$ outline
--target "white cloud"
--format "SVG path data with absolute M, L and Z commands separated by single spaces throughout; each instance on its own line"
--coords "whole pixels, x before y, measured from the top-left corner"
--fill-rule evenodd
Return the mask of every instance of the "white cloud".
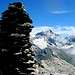
M 43 26 L 34 28 L 33 29 L 31 33 L 31 36 L 33 36 L 38 32 L 45 31 L 50 29 L 51 30 L 55 33 L 65 37 L 68 36 L 74 35 L 75 37 L 75 27 L 69 26 L 71 27 L 67 26 L 58 26 L 52 27 L 46 26 Z
M 62 36 L 73 36 L 71 35 L 75 36 L 75 27 L 63 26 L 62 27 L 58 26 L 57 29 L 55 26 L 53 30 L 53 31 L 58 34 Z M 59 29 L 60 27 L 60 31 Z
M 75 35 L 75 27 L 71 27 L 65 26 L 67 27 L 60 27 L 63 28 L 59 31 L 62 35 L 63 33 L 68 35 L 70 36 L 71 35 Z
M 68 11 L 64 10 L 65 11 L 53 11 L 50 13 L 57 14 L 68 13 L 72 11 Z

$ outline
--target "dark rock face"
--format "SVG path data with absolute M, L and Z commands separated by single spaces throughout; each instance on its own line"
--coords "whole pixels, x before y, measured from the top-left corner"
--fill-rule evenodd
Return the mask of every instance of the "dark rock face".
M 4 11 L 2 14 L 2 20 L 0 20 L 0 73 L 1 73 L 0 75 L 33 75 L 30 73 L 34 72 L 34 68 L 36 67 L 35 62 L 36 64 L 36 59 L 34 58 L 35 54 L 32 50 L 31 47 L 32 43 L 31 45 L 30 38 L 28 37 L 30 37 L 29 33 L 30 33 L 32 29 L 30 29 L 34 27 L 31 25 L 32 21 L 29 17 L 28 13 L 27 15 L 25 8 L 24 10 L 24 7 L 21 2 L 14 2 L 16 3 L 9 4 L 8 10 Z

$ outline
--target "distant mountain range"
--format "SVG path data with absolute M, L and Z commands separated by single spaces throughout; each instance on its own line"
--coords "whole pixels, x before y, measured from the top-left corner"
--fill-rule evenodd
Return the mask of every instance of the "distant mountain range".
M 69 37 L 63 38 L 57 34 L 53 32 L 51 31 L 53 30 L 46 30 L 48 31 L 43 31 L 36 34 L 35 35 L 35 36 L 31 38 L 31 39 L 33 43 L 33 51 L 34 49 L 37 55 L 36 56 L 37 60 L 41 61 L 42 60 L 51 58 L 52 56 L 61 58 L 62 59 L 75 66 L 75 62 L 74 64 L 75 60 L 75 36 L 71 36 Z

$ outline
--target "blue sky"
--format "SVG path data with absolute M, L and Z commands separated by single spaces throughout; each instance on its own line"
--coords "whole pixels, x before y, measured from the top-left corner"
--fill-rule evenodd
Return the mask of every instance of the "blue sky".
M 18 2 L 23 2 L 24 5 L 26 10 L 27 10 L 27 14 L 28 12 L 30 17 L 33 21 L 33 25 L 35 26 L 36 31 L 38 30 L 36 29 L 41 30 L 39 29 L 38 28 L 44 28 L 45 31 L 46 27 L 48 30 L 48 28 L 52 28 L 52 29 L 54 32 L 63 36 L 67 36 L 73 34 L 74 34 L 75 30 L 74 32 L 75 24 L 75 0 L 1 0 L 0 3 L 0 12 L 1 13 L 4 11 L 7 9 L 8 9 L 8 5 L 9 3 Z M 70 33 L 72 30 L 72 33 L 68 34 L 68 30 Z M 1 18 L 1 14 L 0 15 Z M 44 29 L 40 29 L 42 30 Z

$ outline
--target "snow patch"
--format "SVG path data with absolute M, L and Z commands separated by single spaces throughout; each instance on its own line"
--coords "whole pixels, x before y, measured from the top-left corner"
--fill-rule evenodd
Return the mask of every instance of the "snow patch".
M 68 45 L 70 46 L 66 45 L 60 48 L 63 49 L 68 49 L 74 46 L 72 45 Z
M 45 49 L 46 48 L 48 44 L 44 39 L 45 38 L 40 38 L 33 41 L 33 43 L 39 47 L 41 49 Z

